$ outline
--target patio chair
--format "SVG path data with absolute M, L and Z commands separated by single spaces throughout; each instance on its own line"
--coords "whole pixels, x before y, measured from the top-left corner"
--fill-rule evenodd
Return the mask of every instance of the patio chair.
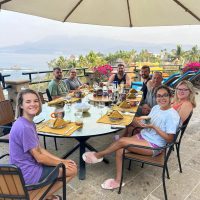
M 181 174 L 182 173 L 182 169 L 180 157 L 180 147 L 183 135 L 184 135 L 185 131 L 190 120 L 192 116 L 193 112 L 191 112 L 187 119 L 185 121 L 182 126 L 182 128 L 179 135 L 178 136 L 175 142 L 176 151 L 177 153 L 177 157 L 179 166 L 179 170 Z
M 131 161 L 141 162 L 143 167 L 143 164 L 147 164 L 163 168 L 162 173 L 162 178 L 164 194 L 165 200 L 167 200 L 167 194 L 165 182 L 165 172 L 166 174 L 168 179 L 170 178 L 169 175 L 167 163 L 171 153 L 175 145 L 177 152 L 178 162 L 179 164 L 180 172 L 182 172 L 180 158 L 180 153 L 179 153 L 181 141 L 182 138 L 189 121 L 192 115 L 192 112 L 180 128 L 179 127 L 174 137 L 174 141 L 170 143 L 163 147 L 158 148 L 154 148 L 145 146 L 135 145 L 131 144 L 126 146 L 123 150 L 122 161 L 122 172 L 119 190 L 118 193 L 120 194 L 121 192 L 124 174 L 124 163 L 125 159 L 130 161 L 129 166 L 129 170 L 131 165 Z M 142 155 L 134 153 L 128 151 L 126 151 L 132 147 L 137 148 L 156 150 L 162 150 L 162 153 L 155 157 Z
M 9 143 L 9 133 L 12 126 L 13 121 L 14 123 L 15 118 L 14 113 L 11 102 L 9 100 L 5 100 L 0 102 L 0 127 L 2 131 L 2 135 L 3 134 L 0 138 L 0 143 Z M 3 156 L 0 156 L 0 158 L 2 158 L 6 155 L 8 154 L 4 154 Z
M 174 81 L 169 85 L 170 87 L 175 88 L 180 82 L 184 80 L 188 80 L 193 76 L 196 74 L 196 73 L 192 71 L 189 71 L 185 73 L 184 74 Z
M 173 82 L 178 79 L 181 75 L 182 74 L 177 73 L 175 74 L 173 74 L 167 78 L 167 79 L 163 81 L 163 84 L 168 86 Z
M 48 102 L 44 97 L 44 93 L 40 92 L 38 92 L 38 93 L 40 97 L 40 99 L 43 105 L 44 104 L 47 102 Z
M 189 79 L 190 82 L 196 87 L 200 89 L 200 69 L 196 74 Z
M 55 184 L 59 184 L 62 188 L 63 198 L 63 200 L 66 200 L 66 172 L 64 164 L 60 163 L 62 164 L 57 165 L 55 168 L 43 181 L 36 184 L 30 185 L 25 185 L 24 179 L 21 171 L 16 165 L 6 164 L 0 164 L 0 199 L 13 199 L 38 200 L 43 200 L 47 194 Z M 62 168 L 63 172 L 62 177 L 52 181 L 48 181 L 53 174 L 57 173 L 60 168 Z
M 5 99 L 3 91 L 3 89 L 0 85 L 0 101 L 4 101 Z
M 52 101 L 53 100 L 51 95 L 49 89 L 46 89 L 46 93 L 48 98 L 48 101 Z
M 52 100 L 52 98 L 48 89 L 46 89 L 46 93 L 48 98 L 48 101 L 46 101 L 43 95 L 45 95 L 41 92 L 38 92 L 39 95 L 41 100 L 42 104 L 46 104 L 45 103 Z M 47 136 L 43 136 L 44 146 L 45 149 L 47 149 L 46 141 L 46 137 L 49 137 Z M 58 150 L 56 138 L 55 136 L 54 139 L 55 149 Z

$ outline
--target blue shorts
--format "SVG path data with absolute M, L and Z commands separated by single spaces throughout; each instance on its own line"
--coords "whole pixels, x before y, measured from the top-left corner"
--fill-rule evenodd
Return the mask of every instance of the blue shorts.
M 53 166 L 47 166 L 43 165 L 42 168 L 43 168 L 41 176 L 39 180 L 39 182 L 41 182 L 56 168 Z M 59 171 L 56 172 L 52 175 L 48 181 L 48 183 L 50 183 L 55 180 L 58 176 L 59 175 Z

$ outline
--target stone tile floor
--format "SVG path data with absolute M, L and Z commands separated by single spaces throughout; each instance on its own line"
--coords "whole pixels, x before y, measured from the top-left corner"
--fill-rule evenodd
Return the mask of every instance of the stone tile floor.
M 134 163 L 131 171 L 126 169 L 124 180 L 126 184 L 123 188 L 121 194 L 117 194 L 117 190 L 108 191 L 101 189 L 100 185 L 105 179 L 114 177 L 115 171 L 115 157 L 114 154 L 107 156 L 111 164 L 100 163 L 93 165 L 87 165 L 87 169 L 86 180 L 80 181 L 77 177 L 67 185 L 67 196 L 68 200 L 105 200 L 109 199 L 116 200 L 160 200 L 164 199 L 161 177 L 162 170 L 160 168 L 146 165 L 142 169 L 138 163 Z M 198 105 L 194 112 L 183 139 L 181 146 L 181 158 L 183 170 L 183 174 L 179 173 L 175 151 L 172 154 L 169 161 L 169 166 L 170 180 L 166 179 L 167 191 L 169 200 L 200 200 L 200 125 L 199 127 L 200 121 L 199 115 L 200 109 L 200 105 Z M 59 156 L 60 156 L 68 149 L 74 145 L 76 141 L 72 139 L 57 139 L 59 151 L 55 151 L 53 139 L 49 138 L 47 143 L 47 147 L 49 151 Z M 113 140 L 114 133 L 106 136 L 98 137 L 90 139 L 89 143 L 94 146 L 99 150 L 101 150 L 109 145 Z M 8 151 L 8 144 L 0 144 L 1 154 Z M 78 152 L 76 152 L 69 158 L 75 160 L 78 164 Z M 1 159 L 1 163 L 7 163 L 8 159 Z M 197 102 L 200 102 L 200 95 L 197 95 Z M 41 139 L 41 144 L 43 144 L 42 137 Z

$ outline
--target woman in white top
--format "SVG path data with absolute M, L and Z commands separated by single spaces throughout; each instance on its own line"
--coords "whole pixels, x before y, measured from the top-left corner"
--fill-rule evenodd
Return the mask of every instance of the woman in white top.
M 158 147 L 162 147 L 169 143 L 173 141 L 180 119 L 179 115 L 175 109 L 171 108 L 170 102 L 171 94 L 169 88 L 165 86 L 161 86 L 157 88 L 155 93 L 156 97 L 157 105 L 153 107 L 149 115 L 151 118 L 151 124 L 145 124 L 141 123 L 141 126 L 145 129 L 142 129 L 140 133 L 131 137 L 123 137 L 116 141 L 114 143 L 104 150 L 99 152 L 88 152 L 82 155 L 86 163 L 94 163 L 101 162 L 104 156 L 113 152 L 116 152 L 116 175 L 115 179 L 109 179 L 104 182 L 101 186 L 105 189 L 114 189 L 119 187 L 121 176 L 122 158 L 123 148 L 128 145 L 131 144 L 151 147 L 155 148 Z M 161 151 L 153 151 L 150 149 L 131 148 L 130 151 L 143 155 L 154 156 L 158 155 Z

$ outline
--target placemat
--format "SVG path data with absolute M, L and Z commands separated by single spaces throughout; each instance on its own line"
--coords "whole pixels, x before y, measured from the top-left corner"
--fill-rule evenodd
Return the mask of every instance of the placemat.
M 64 103 L 74 103 L 80 100 L 80 98 L 78 98 L 74 97 L 69 100 L 64 99 L 66 98 L 61 97 L 60 98 L 53 100 L 49 102 L 48 101 L 48 106 L 58 105 Z
M 38 125 L 37 126 L 37 131 L 39 132 L 43 132 L 56 134 L 60 135 L 71 136 L 69 135 L 74 134 L 72 133 L 80 128 L 82 127 L 78 126 L 73 122 L 68 123 L 65 127 L 58 129 L 54 128 L 50 128 L 49 125 L 50 124 L 51 124 L 53 120 L 51 119 Z
M 111 121 L 108 115 L 106 114 L 107 115 L 103 115 L 99 120 L 98 118 L 97 123 L 101 123 L 115 125 L 122 125 L 126 126 L 128 125 L 133 121 L 134 115 L 122 114 L 124 118 L 120 120 L 115 121 Z
M 116 105 L 112 107 L 113 110 L 122 111 L 120 112 L 125 112 L 136 113 L 138 108 L 138 106 L 136 106 L 129 108 L 122 108 Z
M 58 98 L 49 102 L 48 101 L 48 106 L 58 105 L 64 103 L 64 101 L 63 97 L 59 97 L 61 98 Z

